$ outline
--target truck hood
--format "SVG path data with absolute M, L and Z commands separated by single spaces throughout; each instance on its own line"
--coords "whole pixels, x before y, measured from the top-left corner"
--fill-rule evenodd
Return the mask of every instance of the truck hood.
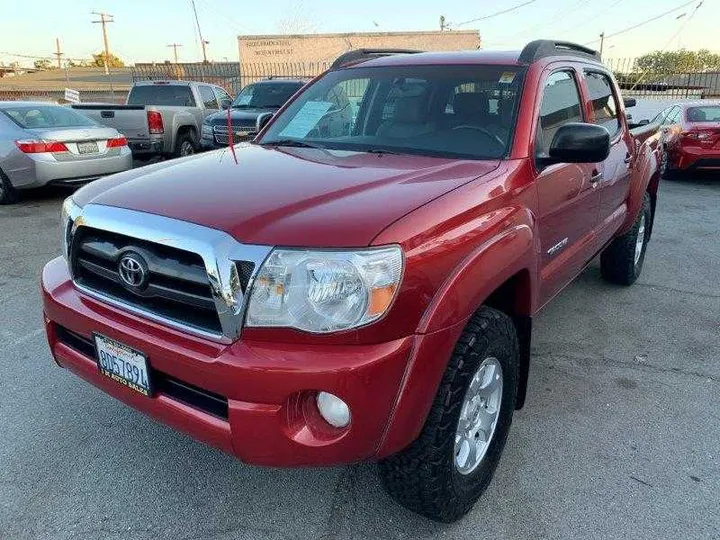
M 254 244 L 317 247 L 365 247 L 387 226 L 404 215 L 451 190 L 497 168 L 500 161 L 480 161 L 298 148 L 268 148 L 246 143 L 235 147 L 237 162 L 228 148 L 177 160 L 156 164 L 107 177 L 89 184 L 73 196 L 80 206 L 90 203 L 125 208 L 191 222 L 227 232 L 241 242 Z

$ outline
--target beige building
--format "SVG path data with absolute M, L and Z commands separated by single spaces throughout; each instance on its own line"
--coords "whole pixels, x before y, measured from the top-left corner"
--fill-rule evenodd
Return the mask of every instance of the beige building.
M 238 36 L 239 57 L 241 65 L 255 64 L 316 63 L 330 63 L 341 54 L 350 50 L 362 48 L 385 48 L 412 49 L 432 51 L 476 49 L 480 47 L 480 36 L 477 30 L 459 31 L 378 32 L 370 33 L 279 35 Z

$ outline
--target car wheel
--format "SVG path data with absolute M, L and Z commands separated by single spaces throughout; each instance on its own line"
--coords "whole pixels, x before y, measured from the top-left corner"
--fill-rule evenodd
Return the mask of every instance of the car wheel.
M 184 157 L 195 154 L 197 151 L 197 144 L 194 136 L 192 132 L 186 132 L 179 135 L 176 144 L 175 152 L 174 153 L 174 157 Z
M 645 193 L 642 206 L 633 226 L 627 233 L 614 239 L 611 243 L 601 254 L 601 276 L 609 282 L 621 285 L 632 285 L 640 275 L 650 234 L 650 227 L 652 220 L 651 204 L 649 194 Z
M 660 172 L 661 178 L 668 179 L 672 179 L 676 178 L 676 170 L 671 168 L 669 156 L 667 150 L 663 149 L 661 156 L 660 167 Z
M 467 514 L 488 486 L 496 469 L 508 435 L 515 406 L 518 383 L 519 349 L 517 334 L 511 319 L 500 311 L 483 306 L 471 319 L 460 337 L 444 374 L 427 419 L 419 437 L 404 450 L 381 461 L 379 465 L 381 480 L 392 497 L 407 508 L 436 521 L 452 522 Z
M 8 205 L 17 202 L 18 198 L 18 192 L 11 183 L 8 177 L 0 170 L 0 205 Z

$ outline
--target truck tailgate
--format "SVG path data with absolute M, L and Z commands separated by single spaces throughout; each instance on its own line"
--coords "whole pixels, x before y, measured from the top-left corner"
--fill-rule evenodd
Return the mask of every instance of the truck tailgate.
M 143 139 L 149 139 L 149 134 L 146 111 L 144 106 L 138 105 L 89 104 L 76 104 L 71 106 L 83 114 L 102 124 L 116 129 L 130 140 Z

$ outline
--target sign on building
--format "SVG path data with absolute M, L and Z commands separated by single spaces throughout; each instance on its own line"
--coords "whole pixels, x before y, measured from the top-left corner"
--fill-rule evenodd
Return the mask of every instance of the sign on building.
M 80 101 L 80 93 L 78 90 L 68 89 L 70 88 L 65 88 L 64 95 L 64 100 L 73 103 L 79 103 Z

